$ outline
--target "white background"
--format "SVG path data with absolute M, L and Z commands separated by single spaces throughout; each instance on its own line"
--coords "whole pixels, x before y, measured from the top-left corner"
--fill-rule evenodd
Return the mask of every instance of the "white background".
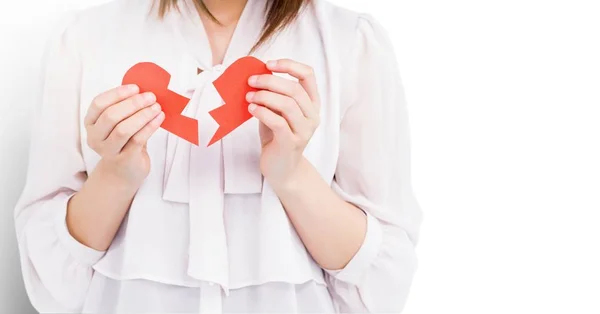
M 412 129 L 414 186 L 425 215 L 419 247 L 420 266 L 405 313 L 411 314 L 448 313 L 476 314 L 509 313 L 600 313 L 600 2 L 589 0 L 487 0 L 401 0 L 336 0 L 339 4 L 372 14 L 386 26 L 395 45 L 408 98 Z M 49 25 L 62 12 L 102 2 L 97 0 L 1 0 L 0 13 L 0 185 L 0 313 L 32 313 L 22 287 L 13 230 L 12 209 L 22 187 L 25 173 L 30 117 L 35 96 L 32 86 L 38 72 L 41 50 Z

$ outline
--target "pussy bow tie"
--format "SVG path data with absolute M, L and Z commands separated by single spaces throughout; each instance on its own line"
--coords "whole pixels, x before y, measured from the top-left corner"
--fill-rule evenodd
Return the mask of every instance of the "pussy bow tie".
M 317 271 L 307 263 L 308 255 L 297 251 L 299 239 L 291 225 L 278 198 L 270 185 L 264 181 L 259 167 L 261 148 L 257 122 L 248 112 L 245 94 L 252 89 L 246 84 L 251 74 L 270 73 L 262 62 L 252 57 L 246 57 L 235 62 L 228 67 L 220 65 L 205 70 L 194 77 L 186 91 L 193 96 L 189 99 L 167 89 L 170 75 L 158 66 L 150 64 L 134 66 L 126 76 L 123 83 L 137 83 L 142 91 L 154 91 L 165 113 L 165 121 L 162 126 L 169 131 L 163 185 L 163 200 L 189 204 L 189 222 L 188 275 L 199 280 L 219 284 L 227 294 L 231 286 L 235 288 L 241 286 L 241 279 L 230 278 L 228 250 L 223 215 L 225 194 L 261 194 L 261 206 L 258 220 L 262 251 L 256 253 L 261 263 L 259 272 L 270 278 L 260 278 L 265 281 L 284 279 L 289 282 L 302 282 Z M 136 66 L 152 67 L 156 77 L 130 75 Z M 274 259 L 271 252 L 276 252 L 280 258 Z

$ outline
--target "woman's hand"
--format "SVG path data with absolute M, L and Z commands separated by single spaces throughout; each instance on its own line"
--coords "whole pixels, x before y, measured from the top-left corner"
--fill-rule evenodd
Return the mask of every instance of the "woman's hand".
M 248 109 L 250 113 L 260 121 L 260 133 L 262 148 L 260 167 L 265 179 L 274 187 L 287 185 L 303 158 L 303 152 L 319 124 L 320 101 L 313 69 L 306 65 L 287 59 L 267 62 L 267 66 L 270 71 L 281 73 L 286 73 L 298 79 L 297 82 L 273 75 L 262 75 L 254 76 L 249 79 L 249 86 L 259 89 L 259 91 L 248 93 L 247 100 L 250 104 Z
M 146 144 L 151 135 L 159 128 L 164 119 L 164 115 L 159 104 L 157 104 L 155 95 L 151 93 L 145 93 L 139 94 L 139 88 L 135 85 L 128 85 L 115 88 L 98 95 L 93 101 L 84 120 L 87 136 L 87 144 L 102 157 L 98 167 L 127 184 L 139 187 L 150 171 L 150 162 L 146 148 Z

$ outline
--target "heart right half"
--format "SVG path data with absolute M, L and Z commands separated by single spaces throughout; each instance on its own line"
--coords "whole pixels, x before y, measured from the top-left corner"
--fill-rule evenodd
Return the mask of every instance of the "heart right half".
M 266 64 L 254 57 L 248 56 L 237 60 L 226 69 L 222 75 L 212 83 L 225 103 L 224 105 L 208 112 L 219 125 L 219 127 L 210 141 L 208 147 L 233 131 L 247 121 L 252 117 L 248 110 L 249 103 L 246 100 L 246 94 L 252 91 L 258 90 L 248 85 L 248 80 L 252 75 L 273 74 L 267 68 Z

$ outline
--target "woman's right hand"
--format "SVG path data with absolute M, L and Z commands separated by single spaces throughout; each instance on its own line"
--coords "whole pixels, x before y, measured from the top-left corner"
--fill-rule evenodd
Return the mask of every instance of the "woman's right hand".
M 107 172 L 110 176 L 114 176 L 128 184 L 139 187 L 150 171 L 150 160 L 146 148 L 146 144 L 151 135 L 158 129 L 164 120 L 165 116 L 156 100 L 155 95 L 149 92 L 140 94 L 137 85 L 125 85 L 107 91 L 95 97 L 88 111 L 84 120 L 87 136 L 87 144 L 102 157 L 96 169 Z

